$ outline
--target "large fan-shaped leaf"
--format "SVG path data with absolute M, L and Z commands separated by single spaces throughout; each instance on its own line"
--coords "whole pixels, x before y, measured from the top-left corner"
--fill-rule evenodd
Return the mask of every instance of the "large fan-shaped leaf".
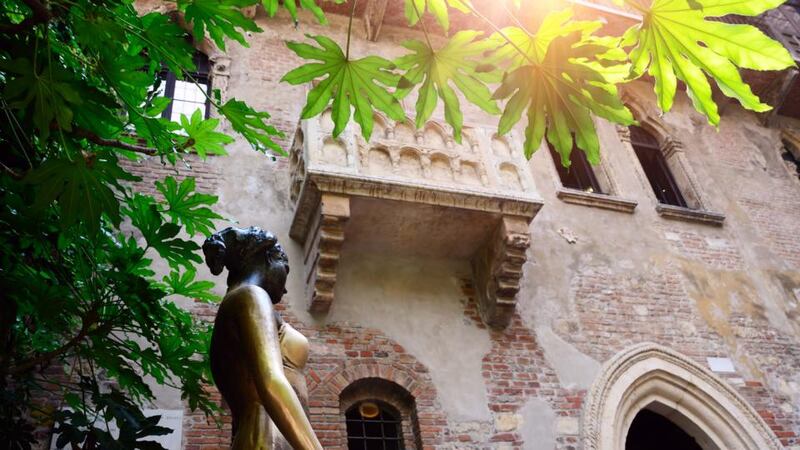
M 305 119 L 318 115 L 332 102 L 332 115 L 335 126 L 333 133 L 336 137 L 344 130 L 350 117 L 352 106 L 355 111 L 354 118 L 361 128 L 363 136 L 367 139 L 371 136 L 373 125 L 373 108 L 379 109 L 395 120 L 401 121 L 405 119 L 403 108 L 387 88 L 397 86 L 400 77 L 390 71 L 396 67 L 389 61 L 379 56 L 370 56 L 352 61 L 332 39 L 322 36 L 308 36 L 316 41 L 320 47 L 298 42 L 287 42 L 287 46 L 301 58 L 322 61 L 318 63 L 308 63 L 287 73 L 281 80 L 295 85 L 312 81 L 324 77 L 309 93 L 301 117 Z
M 637 44 L 630 54 L 633 76 L 640 76 L 646 71 L 655 78 L 655 88 L 660 108 L 668 112 L 672 107 L 678 80 L 683 81 L 696 109 L 705 115 L 711 124 L 717 125 L 719 121 L 718 107 L 712 98 L 712 90 L 707 77 L 713 78 L 724 95 L 736 99 L 746 108 L 760 112 L 772 109 L 756 96 L 742 79 L 737 67 L 758 70 L 780 70 L 795 65 L 792 57 L 783 46 L 751 25 L 734 25 L 703 19 L 707 17 L 717 17 L 729 14 L 756 15 L 783 2 L 776 0 L 654 0 L 649 8 L 634 1 L 627 2 L 644 13 L 644 21 L 626 33 L 626 40 Z
M 591 115 L 594 114 L 620 124 L 630 124 L 634 122 L 632 115 L 620 100 L 615 86 L 609 83 L 604 75 L 593 66 L 585 56 L 597 46 L 596 42 L 582 40 L 582 31 L 578 31 L 550 40 L 541 63 L 531 58 L 528 63 L 512 70 L 504 77 L 502 84 L 494 94 L 495 98 L 509 98 L 499 123 L 498 132 L 502 134 L 507 133 L 520 119 L 523 111 L 527 111 L 528 124 L 525 131 L 524 152 L 528 158 L 539 146 L 546 133 L 547 139 L 560 154 L 563 166 L 569 166 L 570 156 L 573 145 L 573 134 L 577 146 L 585 152 L 590 162 L 599 163 L 599 143 Z
M 408 94 L 412 86 L 422 83 L 416 104 L 416 125 L 419 129 L 430 117 L 440 97 L 444 103 L 446 121 L 453 127 L 456 141 L 460 142 L 463 119 L 458 98 L 450 85 L 451 81 L 462 92 L 466 99 L 490 114 L 500 114 L 488 88 L 477 77 L 476 69 L 480 64 L 474 58 L 481 55 L 490 47 L 490 43 L 474 40 L 482 33 L 468 30 L 459 32 L 452 37 L 445 46 L 438 50 L 433 50 L 427 43 L 417 40 L 405 42 L 404 46 L 414 52 L 396 60 L 397 67 L 407 70 L 401 79 L 397 96 L 401 98 Z

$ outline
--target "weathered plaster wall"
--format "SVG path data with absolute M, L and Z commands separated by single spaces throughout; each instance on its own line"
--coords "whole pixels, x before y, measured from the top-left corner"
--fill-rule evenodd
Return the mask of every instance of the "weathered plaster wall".
M 466 261 L 395 258 L 390 254 L 365 254 L 344 248 L 334 304 L 328 317 L 312 317 L 307 313 L 301 247 L 287 236 L 291 217 L 288 164 L 254 152 L 239 140 L 229 147 L 230 156 L 194 164 L 180 174 L 201 177 L 200 186 L 220 197 L 218 211 L 242 226 L 257 225 L 276 233 L 288 252 L 292 268 L 284 312 L 312 341 L 309 377 L 313 421 L 330 449 L 342 445 L 337 399 L 342 384 L 363 374 L 384 374 L 416 394 L 423 444 L 443 448 L 577 448 L 582 399 L 601 363 L 629 345 L 645 341 L 662 343 L 705 364 L 705 357 L 730 357 L 737 371 L 724 377 L 749 399 L 788 448 L 800 446 L 800 325 L 798 317 L 800 270 L 800 185 L 779 159 L 779 131 L 762 127 L 755 116 L 732 105 L 725 107 L 719 132 L 707 125 L 681 93 L 673 111 L 662 117 L 665 128 L 684 145 L 684 152 L 712 209 L 727 215 L 723 228 L 664 219 L 655 212 L 656 200 L 631 148 L 621 140 L 615 126 L 598 120 L 604 169 L 616 188 L 616 195 L 639 202 L 633 215 L 566 203 L 555 197 L 560 184 L 549 154 L 540 150 L 528 164 L 545 205 L 531 225 L 532 240 L 516 317 L 505 331 L 485 329 L 478 316 Z M 281 76 L 300 61 L 282 45 L 284 39 L 301 40 L 304 33 L 321 31 L 308 20 L 295 30 L 286 19 L 257 18 L 265 33 L 251 36 L 249 50 L 231 43 L 228 96 L 240 98 L 273 114 L 275 124 L 288 134 L 282 142 L 289 145 L 304 99 L 304 88 L 278 83 Z M 187 415 L 184 441 L 186 449 L 224 447 L 226 428 L 219 432 L 202 418 Z M 390 58 L 401 53 L 397 43 L 409 36 L 402 31 L 385 27 L 377 44 L 354 39 L 355 54 L 377 53 Z M 631 95 L 652 104 L 653 93 L 643 83 L 628 87 Z M 176 407 L 180 402 L 177 393 L 161 390 L 157 406 Z M 135 169 L 147 179 L 166 171 L 153 161 Z M 343 18 L 333 16 L 326 33 L 342 41 Z M 489 123 L 494 121 L 468 109 L 466 122 Z M 202 305 L 199 310 L 212 318 L 214 310 Z M 221 295 L 224 280 L 217 278 Z

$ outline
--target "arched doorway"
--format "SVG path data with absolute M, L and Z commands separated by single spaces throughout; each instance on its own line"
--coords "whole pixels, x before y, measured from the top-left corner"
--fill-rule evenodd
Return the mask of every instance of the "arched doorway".
M 647 343 L 634 346 L 618 354 L 606 363 L 586 397 L 583 416 L 584 450 L 626 450 L 626 444 L 633 431 L 633 445 L 640 439 L 648 440 L 639 449 L 654 450 L 661 439 L 685 439 L 687 435 L 702 450 L 781 450 L 780 442 L 753 408 L 731 387 L 711 372 L 691 359 L 660 345 Z M 665 448 L 687 450 L 695 448 L 680 446 L 670 446 Z M 646 435 L 649 430 L 651 435 L 639 438 L 640 433 Z
M 704 450 L 696 439 L 667 417 L 648 409 L 643 409 L 635 416 L 627 434 L 625 446 L 625 450 Z

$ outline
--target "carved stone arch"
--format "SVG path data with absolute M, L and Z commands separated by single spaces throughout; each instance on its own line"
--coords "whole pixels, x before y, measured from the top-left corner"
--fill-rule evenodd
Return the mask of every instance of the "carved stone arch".
M 642 409 L 648 409 L 667 417 L 689 434 L 706 450 L 778 450 L 782 448 L 779 441 L 753 407 L 735 390 L 707 369 L 684 355 L 657 344 L 643 343 L 631 347 L 619 353 L 606 363 L 587 395 L 583 413 L 583 450 L 624 450 L 627 433 L 634 418 Z
M 372 139 L 380 139 L 387 138 L 389 134 L 391 127 L 388 117 L 380 112 L 376 111 L 373 114 L 373 128 Z
M 430 154 L 430 177 L 435 180 L 449 182 L 454 180 L 454 171 L 451 157 L 445 153 L 439 151 L 435 151 Z
M 474 129 L 465 126 L 462 130 L 462 142 L 461 146 L 465 148 L 467 151 L 475 153 L 479 150 L 480 143 L 475 133 Z
M 430 147 L 444 149 L 452 147 L 453 141 L 451 134 L 442 124 L 434 121 L 428 121 L 422 129 L 423 141 L 425 145 Z
M 411 144 L 417 142 L 416 137 L 416 131 L 413 122 L 407 119 L 408 120 L 395 122 L 394 126 L 392 128 L 391 134 L 390 138 L 401 142 L 405 144 Z
M 625 104 L 631 111 L 634 117 L 639 123 L 639 125 L 657 139 L 662 148 L 665 142 L 674 141 L 669 132 L 666 126 L 659 116 L 658 112 L 653 109 L 649 104 L 640 100 L 626 91 L 623 90 L 622 99 Z
M 332 136 L 328 136 L 323 139 L 322 145 L 319 149 L 319 161 L 328 165 L 343 166 L 341 167 L 347 166 L 350 158 L 348 147 L 344 140 L 340 138 L 333 138 Z
M 402 176 L 415 178 L 423 176 L 424 172 L 423 163 L 423 153 L 417 148 L 409 146 L 402 146 L 398 153 L 398 165 L 399 171 Z
M 505 135 L 494 133 L 491 138 L 491 148 L 494 155 L 499 158 L 504 159 L 508 159 L 513 157 L 513 150 L 512 143 L 509 137 Z

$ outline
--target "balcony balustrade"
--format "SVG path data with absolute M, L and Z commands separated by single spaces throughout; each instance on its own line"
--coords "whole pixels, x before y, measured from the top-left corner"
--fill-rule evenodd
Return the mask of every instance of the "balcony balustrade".
M 542 205 L 525 159 L 515 136 L 497 137 L 489 127 L 465 127 L 462 143 L 456 143 L 448 126 L 431 121 L 420 131 L 408 123 L 395 123 L 376 115 L 372 138 L 366 142 L 352 123 L 339 137 L 333 138 L 330 113 L 300 122 L 291 151 L 291 200 L 296 207 L 290 235 L 304 246 L 310 311 L 325 314 L 333 302 L 339 256 L 344 245 L 358 252 L 390 252 L 395 255 L 432 258 L 457 258 L 469 260 L 486 322 L 494 326 L 504 326 L 511 317 L 529 242 L 528 226 Z

